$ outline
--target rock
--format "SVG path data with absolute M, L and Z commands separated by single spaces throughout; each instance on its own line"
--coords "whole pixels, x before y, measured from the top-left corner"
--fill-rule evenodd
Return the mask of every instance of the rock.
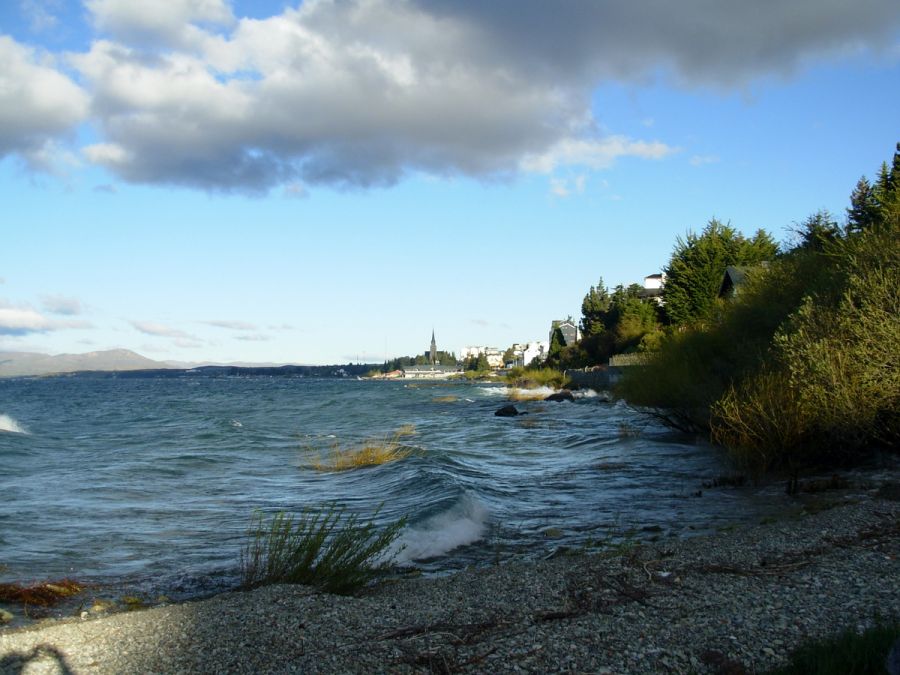
M 14 615 L 7 611 L 0 609 L 0 625 L 3 625 L 9 623 L 14 619 Z
M 551 401 L 558 402 L 567 401 L 574 402 L 575 398 L 572 392 L 566 389 L 556 392 L 548 396 L 543 400 L 547 401 Z
M 495 416 L 505 417 L 509 417 L 518 416 L 520 413 L 514 405 L 509 404 L 502 407 L 495 412 Z

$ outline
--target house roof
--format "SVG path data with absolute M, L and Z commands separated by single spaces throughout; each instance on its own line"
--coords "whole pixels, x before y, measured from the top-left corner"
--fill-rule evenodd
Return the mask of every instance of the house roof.
M 718 294 L 719 297 L 732 297 L 735 293 L 737 288 L 745 282 L 749 271 L 754 268 L 748 266 L 728 266 L 725 270 Z

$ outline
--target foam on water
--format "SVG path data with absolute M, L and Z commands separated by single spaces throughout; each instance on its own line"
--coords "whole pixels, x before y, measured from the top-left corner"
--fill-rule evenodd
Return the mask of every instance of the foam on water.
M 27 434 L 28 432 L 18 424 L 16 420 L 7 415 L 0 414 L 0 432 L 5 432 L 21 434 Z
M 441 556 L 458 547 L 474 543 L 483 537 L 488 519 L 488 510 L 470 494 L 466 494 L 448 510 L 431 517 L 417 527 L 408 528 L 400 537 L 395 547 L 394 553 L 390 556 L 396 564 L 404 565 L 416 560 L 421 560 Z

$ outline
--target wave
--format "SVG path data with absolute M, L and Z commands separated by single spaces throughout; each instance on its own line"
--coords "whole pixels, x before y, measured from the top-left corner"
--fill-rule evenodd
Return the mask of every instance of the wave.
M 413 561 L 439 557 L 458 547 L 474 543 L 482 538 L 487 527 L 488 511 L 477 499 L 467 493 L 448 510 L 430 517 L 419 526 L 407 528 L 397 541 L 388 556 L 396 564 L 409 566 Z
M 0 432 L 7 432 L 27 435 L 28 433 L 24 428 L 20 426 L 16 420 L 7 415 L 0 414 Z

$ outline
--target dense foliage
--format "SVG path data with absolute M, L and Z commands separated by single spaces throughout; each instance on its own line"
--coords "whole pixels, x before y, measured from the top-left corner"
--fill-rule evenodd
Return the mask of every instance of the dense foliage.
M 627 287 L 619 285 L 610 294 L 604 286 L 602 277 L 596 286 L 592 286 L 583 299 L 581 325 L 582 339 L 574 345 L 566 345 L 558 328 L 551 337 L 548 365 L 562 368 L 578 368 L 606 363 L 612 354 L 642 350 L 660 331 L 662 318 L 660 309 L 654 300 L 642 297 L 643 288 L 635 283 Z
M 385 362 L 380 370 L 385 373 L 401 369 L 408 366 L 422 366 L 430 364 L 430 357 L 424 354 L 413 356 L 405 356 L 396 358 Z M 436 351 L 436 362 L 440 365 L 457 365 L 458 361 L 454 353 L 443 351 Z
M 900 265 L 900 143 L 892 167 L 884 166 L 874 186 L 862 179 L 854 189 L 845 227 L 841 227 L 826 213 L 815 214 L 801 226 L 794 246 L 764 267 L 753 269 L 735 299 L 713 310 L 713 304 L 681 330 L 672 330 L 646 367 L 629 370 L 619 391 L 632 403 L 649 407 L 667 422 L 683 429 L 706 430 L 749 470 L 761 471 L 780 467 L 795 471 L 805 464 L 851 460 L 863 450 L 877 445 L 894 446 L 900 441 Z
M 678 237 L 670 263 L 665 270 L 666 282 L 663 290 L 666 312 L 671 322 L 678 325 L 690 325 L 711 319 L 717 305 L 717 300 L 725 269 L 729 266 L 752 266 L 772 260 L 777 252 L 777 245 L 768 233 L 760 230 L 749 240 L 728 225 L 712 219 L 700 234 L 688 233 L 685 238 Z

